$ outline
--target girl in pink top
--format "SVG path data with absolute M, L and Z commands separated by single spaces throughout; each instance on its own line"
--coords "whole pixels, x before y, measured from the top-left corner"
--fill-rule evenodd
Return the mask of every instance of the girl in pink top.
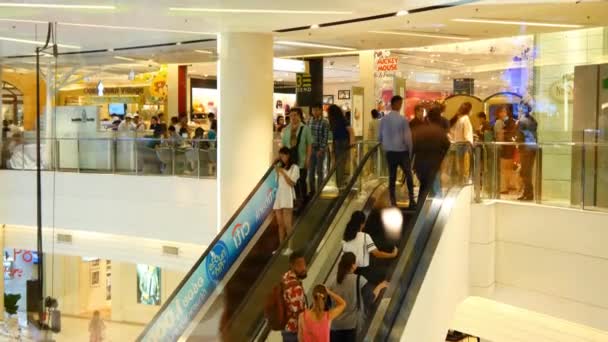
M 330 337 L 331 321 L 340 315 L 344 310 L 346 306 L 344 299 L 327 288 L 323 285 L 316 285 L 313 291 L 313 304 L 311 310 L 307 309 L 299 316 L 298 327 L 298 342 L 330 342 Z M 326 298 L 330 296 L 335 303 L 335 307 L 328 311 L 325 311 Z

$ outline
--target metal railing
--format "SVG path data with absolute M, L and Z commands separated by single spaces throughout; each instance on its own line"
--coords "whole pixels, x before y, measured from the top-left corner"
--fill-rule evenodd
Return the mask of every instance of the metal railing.
M 217 141 L 201 139 L 124 137 L 90 138 L 81 138 L 42 138 L 42 168 L 46 171 L 54 171 L 88 173 L 146 175 L 175 176 L 182 176 L 198 178 L 215 178 L 217 167 Z M 3 169 L 22 170 L 36 170 L 36 148 L 35 141 L 31 139 L 17 138 L 0 142 L 0 148 L 2 152 L 1 165 Z

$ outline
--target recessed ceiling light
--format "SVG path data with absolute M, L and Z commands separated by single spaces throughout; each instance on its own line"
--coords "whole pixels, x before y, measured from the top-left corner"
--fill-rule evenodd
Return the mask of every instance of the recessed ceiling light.
M 371 33 L 390 35 L 395 35 L 408 36 L 419 37 L 434 38 L 441 39 L 462 40 L 469 40 L 472 38 L 462 36 L 448 35 L 441 34 L 421 33 L 410 32 L 396 31 L 368 31 Z
M 93 24 L 72 23 L 68 22 L 58 22 L 58 25 L 65 26 L 79 27 L 98 28 L 108 29 L 125 30 L 137 31 L 152 32 L 180 33 L 188 34 L 203 35 L 216 35 L 216 33 L 210 32 L 189 31 L 181 30 L 163 29 L 142 27 L 124 26 L 101 25 Z
M 280 45 L 292 46 L 305 47 L 314 47 L 332 49 L 348 51 L 355 51 L 356 49 L 354 48 L 338 46 L 322 44 L 304 42 L 292 41 L 275 41 L 275 44 Z
M 198 50 L 194 50 L 195 52 L 203 54 L 213 54 L 213 52 L 211 51 L 206 50 L 202 50 L 196 49 Z
M 21 39 L 6 37 L 0 37 L 0 41 L 6 41 L 20 43 L 44 46 L 45 44 L 44 42 L 29 40 Z M 81 47 L 73 45 L 63 44 L 57 44 L 58 47 L 72 49 L 81 49 Z
M 320 28 L 319 24 L 314 24 L 310 26 L 310 29 L 316 29 Z
M 551 23 L 545 22 L 538 22 L 520 21 L 506 20 L 484 19 L 476 19 L 478 18 L 466 19 L 459 18 L 457 19 L 451 19 L 456 22 L 477 23 L 494 24 L 506 25 L 529 26 L 548 27 L 571 28 L 580 28 L 584 25 L 570 24 Z
M 33 3 L 12 3 L 0 2 L 0 7 L 10 7 L 33 8 L 38 8 L 61 9 L 83 9 L 106 10 L 113 10 L 117 8 L 112 5 L 79 5 L 57 4 Z
M 114 56 L 113 58 L 120 60 L 129 61 L 134 62 L 132 61 L 136 61 L 136 59 L 126 57 L 118 56 Z
M 317 14 L 322 15 L 326 14 L 343 15 L 348 15 L 354 13 L 351 11 L 336 11 L 314 10 L 289 10 L 267 9 L 239 9 L 217 8 L 196 8 L 176 7 L 172 7 L 168 10 L 179 12 L 192 12 L 215 13 L 238 13 L 261 14 Z
M 397 16 L 404 16 L 409 14 L 409 11 L 405 10 L 401 10 L 397 12 L 396 15 Z

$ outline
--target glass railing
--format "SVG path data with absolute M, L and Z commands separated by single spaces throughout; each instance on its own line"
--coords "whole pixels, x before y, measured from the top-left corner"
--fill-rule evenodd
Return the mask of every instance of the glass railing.
M 475 144 L 475 193 L 477 200 L 497 199 L 511 201 L 533 201 L 538 204 L 576 208 L 587 210 L 608 210 L 608 194 L 604 191 L 608 186 L 608 143 L 569 143 L 565 142 L 532 144 L 518 143 L 491 142 Z
M 217 168 L 217 156 L 216 141 L 201 139 L 132 137 L 128 136 L 118 136 L 105 138 L 41 138 L 41 166 L 43 170 L 52 171 L 112 174 L 175 176 L 183 176 L 201 178 L 215 178 Z M 6 139 L 0 146 L 2 153 L 2 168 L 14 170 L 36 170 L 36 139 L 26 138 L 19 139 Z

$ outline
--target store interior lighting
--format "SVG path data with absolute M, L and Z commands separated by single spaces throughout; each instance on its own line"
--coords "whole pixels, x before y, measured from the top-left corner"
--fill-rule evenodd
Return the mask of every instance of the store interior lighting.
M 58 22 L 59 26 L 84 27 L 91 28 L 101 28 L 105 29 L 126 30 L 134 31 L 153 32 L 176 33 L 190 34 L 197 35 L 216 35 L 216 32 L 208 32 L 194 31 L 180 30 L 164 29 L 144 27 L 124 26 L 105 25 L 89 24 L 78 23 L 64 22 Z
M 397 12 L 396 15 L 397 16 L 404 16 L 409 14 L 409 11 L 405 10 L 401 10 Z
M 193 51 L 199 53 L 204 54 L 213 54 L 213 52 L 211 51 L 205 50 L 201 50 L 197 49 Z

